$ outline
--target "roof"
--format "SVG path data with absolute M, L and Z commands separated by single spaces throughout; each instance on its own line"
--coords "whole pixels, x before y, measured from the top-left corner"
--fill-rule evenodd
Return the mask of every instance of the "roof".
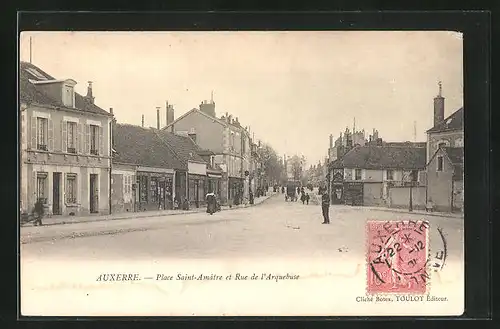
M 425 142 L 412 142 L 406 141 L 408 142 L 383 142 L 383 145 L 391 147 L 391 146 L 408 147 L 426 147 L 427 143 Z
M 28 103 L 34 103 L 62 108 L 67 108 L 67 107 L 62 104 L 61 100 L 57 100 L 46 94 L 40 86 L 31 82 L 32 81 L 41 81 L 45 82 L 50 80 L 59 81 L 67 81 L 65 80 L 58 80 L 31 63 L 21 62 L 20 65 L 19 75 L 20 81 L 19 85 L 20 101 Z M 85 101 L 85 97 L 75 92 L 75 108 L 68 108 L 69 109 L 95 114 L 110 116 L 112 115 L 98 106 L 92 103 Z
M 179 160 L 186 163 L 186 167 L 188 161 L 202 163 L 207 164 L 201 157 L 198 153 L 200 150 L 199 146 L 189 137 L 182 136 L 163 130 L 155 130 L 154 131 L 158 136 L 176 156 Z
M 127 124 L 115 124 L 113 131 L 113 141 L 116 152 L 113 157 L 113 160 L 119 163 L 132 164 L 158 168 L 187 170 L 187 164 L 177 158 L 173 151 L 158 137 L 154 130 L 149 129 Z
M 431 132 L 439 132 L 453 130 L 463 130 L 464 127 L 463 122 L 463 106 L 441 122 L 436 125 L 432 128 L 427 131 L 428 133 Z
M 334 161 L 330 164 L 330 168 L 347 168 L 376 169 L 423 169 L 426 165 L 426 148 L 418 147 L 404 147 L 382 146 L 359 146 L 352 149 L 341 158 Z
M 226 127 L 228 124 L 225 122 L 216 117 L 210 116 L 212 115 L 207 114 L 200 110 L 196 108 L 193 108 L 193 109 L 185 113 L 171 123 L 161 129 L 164 130 L 165 130 L 173 125 L 174 125 L 185 117 L 193 113 L 197 113 L 202 115 L 206 117 L 214 122 L 216 122 Z
M 443 149 L 447 155 L 453 165 L 463 165 L 464 161 L 464 148 L 462 147 L 444 147 Z

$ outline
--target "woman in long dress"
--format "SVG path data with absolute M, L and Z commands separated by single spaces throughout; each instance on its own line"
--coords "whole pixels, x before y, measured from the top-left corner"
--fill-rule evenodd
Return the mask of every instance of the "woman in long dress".
M 216 212 L 216 198 L 214 193 L 213 192 L 209 192 L 206 196 L 207 204 L 207 213 L 210 213 L 208 214 L 213 215 L 214 212 Z

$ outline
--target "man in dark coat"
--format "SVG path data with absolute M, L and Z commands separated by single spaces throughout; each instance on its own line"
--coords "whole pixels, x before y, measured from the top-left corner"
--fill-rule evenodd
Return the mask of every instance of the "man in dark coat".
M 327 192 L 325 191 L 324 190 L 322 197 L 322 212 L 324 220 L 322 224 L 328 224 L 330 223 L 329 214 L 330 198 Z

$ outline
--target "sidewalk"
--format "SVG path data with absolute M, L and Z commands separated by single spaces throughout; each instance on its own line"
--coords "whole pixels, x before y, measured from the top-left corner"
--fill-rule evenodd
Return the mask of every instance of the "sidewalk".
M 108 215 L 104 215 L 74 216 L 59 216 L 45 217 L 43 220 L 43 226 L 81 223 L 88 222 L 93 222 L 115 220 L 120 220 L 136 218 L 161 217 L 195 213 L 201 213 L 206 212 L 206 207 L 197 208 L 188 210 L 162 210 L 156 211 L 134 212 L 127 212 Z M 247 204 L 238 205 L 231 208 L 228 206 L 222 206 L 221 211 L 245 208 L 261 204 L 265 201 L 277 194 L 277 193 L 270 192 L 265 196 L 256 198 L 253 205 Z M 28 227 L 33 226 L 33 223 L 28 223 L 24 224 L 21 224 L 21 227 Z
M 403 213 L 415 215 L 429 216 L 442 217 L 453 218 L 464 219 L 464 213 L 457 213 L 435 212 L 427 212 L 423 210 L 413 210 L 411 213 L 408 209 L 398 208 L 381 207 L 371 206 L 345 206 L 354 209 L 380 211 L 398 213 Z M 334 205 L 330 207 L 336 207 Z

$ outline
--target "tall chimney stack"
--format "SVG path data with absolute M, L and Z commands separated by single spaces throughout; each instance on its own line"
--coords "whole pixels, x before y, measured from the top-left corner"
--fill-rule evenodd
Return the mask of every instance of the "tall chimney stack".
M 438 86 L 439 86 L 439 90 L 438 94 L 434 99 L 434 126 L 438 125 L 440 123 L 444 120 L 444 97 L 442 97 L 442 83 L 443 82 L 439 81 Z
M 144 115 L 142 115 L 142 127 L 144 127 Z
M 334 135 L 330 134 L 329 139 L 329 144 L 330 146 L 328 147 L 333 148 L 333 136 Z
M 156 107 L 157 111 L 157 129 L 160 130 L 160 107 Z

